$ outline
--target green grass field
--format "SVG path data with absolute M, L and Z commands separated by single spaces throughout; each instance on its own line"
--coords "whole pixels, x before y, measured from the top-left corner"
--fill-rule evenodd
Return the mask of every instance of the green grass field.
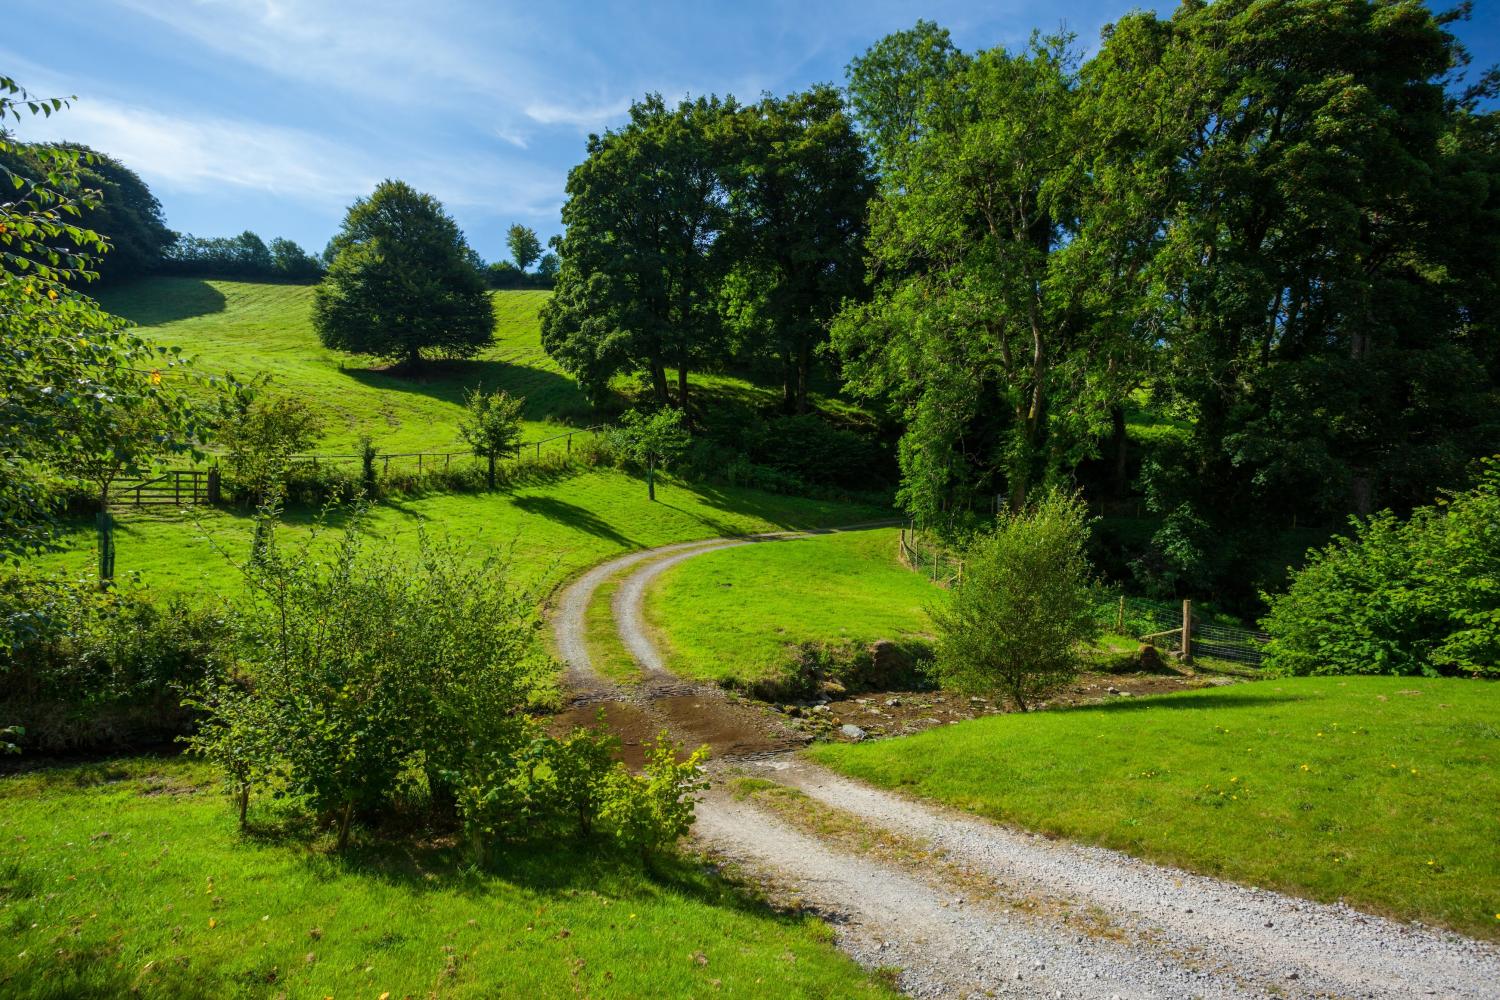
M 312 286 L 155 277 L 101 292 L 103 306 L 141 326 L 143 335 L 162 343 L 179 346 L 204 375 L 270 373 L 275 391 L 302 396 L 323 411 L 327 433 L 317 450 L 353 454 L 361 434 L 369 434 L 380 452 L 457 451 L 463 448 L 456 429 L 465 389 L 479 384 L 526 397 L 524 437 L 531 441 L 592 422 L 587 400 L 575 382 L 551 361 L 540 347 L 538 313 L 549 292 L 532 290 L 494 292 L 497 317 L 495 343 L 472 360 L 433 363 L 428 373 L 414 377 L 390 375 L 371 359 L 324 349 L 311 325 Z
M 516 848 L 486 870 L 467 867 L 450 844 L 408 840 L 360 844 L 345 859 L 330 855 L 295 834 L 241 836 L 206 767 L 175 759 L 149 757 L 82 767 L 49 769 L 0 779 L 0 928 L 0 995 L 33 998 L 128 996 L 170 998 L 351 997 L 760 996 L 876 997 L 892 995 L 832 947 L 827 926 L 810 918 L 779 916 L 690 862 L 651 876 L 598 845 Z
M 741 488 L 694 486 L 659 480 L 656 503 L 648 500 L 644 482 L 618 471 L 602 469 L 551 474 L 489 494 L 439 494 L 419 498 L 386 500 L 372 508 L 366 530 L 373 536 L 393 538 L 398 545 L 414 545 L 416 525 L 424 523 L 431 537 L 483 549 L 502 547 L 510 551 L 517 580 L 547 589 L 566 576 L 622 552 L 696 538 L 855 523 L 889 515 L 877 509 L 853 504 L 790 497 Z M 143 507 L 117 510 L 116 575 L 139 572 L 145 583 L 161 591 L 235 593 L 239 577 L 219 548 L 240 559 L 248 553 L 252 521 L 247 515 L 224 510 L 160 514 Z M 40 567 L 87 572 L 96 562 L 93 526 L 81 523 L 62 539 L 67 550 L 35 560 Z M 307 530 L 312 514 L 295 510 L 285 520 L 291 533 Z
M 666 572 L 647 594 L 646 615 L 660 637 L 673 670 L 691 678 L 754 680 L 774 676 L 789 663 L 788 647 L 803 642 L 864 645 L 880 639 L 906 640 L 927 635 L 931 627 L 924 609 L 941 594 L 923 576 L 909 571 L 897 562 L 897 529 L 875 529 L 730 548 L 694 557 Z
M 1445 926 L 1479 937 L 1500 940 L 1500 851 L 1496 850 L 1500 797 L 1500 685 L 1455 679 L 1349 677 L 1274 680 L 1087 708 L 990 717 L 881 743 L 817 746 L 813 758 L 855 776 L 1035 830 L 1113 847 L 1159 862 L 1328 901 L 1342 899 L 1360 908 Z

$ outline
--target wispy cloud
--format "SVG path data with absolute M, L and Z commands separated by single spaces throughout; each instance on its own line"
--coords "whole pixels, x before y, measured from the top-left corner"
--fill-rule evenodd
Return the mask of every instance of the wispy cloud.
M 600 127 L 623 116 L 630 106 L 629 98 L 603 104 L 569 105 L 560 103 L 540 101 L 525 106 L 524 113 L 531 120 L 544 125 L 568 125 L 583 129 L 591 129 Z
M 355 150 L 303 130 L 256 122 L 198 115 L 170 115 L 158 111 L 108 101 L 82 99 L 65 114 L 28 123 L 23 132 L 29 137 L 78 141 L 113 155 L 150 179 L 179 189 L 193 191 L 228 185 L 318 201 L 348 197 L 368 190 L 379 175 Z

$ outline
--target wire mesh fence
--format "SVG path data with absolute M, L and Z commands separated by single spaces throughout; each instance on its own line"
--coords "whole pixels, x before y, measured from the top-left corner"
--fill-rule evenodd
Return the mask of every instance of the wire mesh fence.
M 1265 643 L 1270 639 L 1266 634 L 1220 621 L 1193 609 L 1191 600 L 1179 603 L 1113 594 L 1102 600 L 1095 609 L 1096 622 L 1107 632 L 1149 643 L 1168 653 L 1204 657 L 1253 666 L 1261 665 Z M 908 525 L 900 531 L 900 557 L 903 564 L 942 587 L 948 588 L 963 583 L 963 558 L 931 534 Z

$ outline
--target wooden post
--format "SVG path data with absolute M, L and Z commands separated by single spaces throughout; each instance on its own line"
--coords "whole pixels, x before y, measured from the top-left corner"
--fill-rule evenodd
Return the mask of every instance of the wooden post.
M 217 465 L 209 468 L 207 479 L 207 502 L 212 505 L 216 505 L 220 502 L 221 496 L 220 474 Z
M 1118 605 L 1116 627 L 1116 634 L 1124 635 L 1124 623 L 1125 599 L 1123 595 L 1119 599 Z
M 1182 629 L 1181 658 L 1184 663 L 1191 662 L 1192 652 L 1192 623 L 1191 600 L 1184 599 L 1182 605 Z
M 419 465 L 419 475 L 421 475 L 423 470 L 423 465 L 424 453 L 418 453 Z

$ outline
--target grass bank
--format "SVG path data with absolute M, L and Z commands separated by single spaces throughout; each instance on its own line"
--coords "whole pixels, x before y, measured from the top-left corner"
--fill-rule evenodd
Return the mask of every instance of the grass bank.
M 694 864 L 678 864 L 655 876 L 597 846 L 516 847 L 492 868 L 472 869 L 443 841 L 370 843 L 339 859 L 291 833 L 241 837 L 206 768 L 178 759 L 140 758 L 125 762 L 46 770 L 0 778 L 0 914 L 6 941 L 0 952 L 0 994 L 15 997 L 314 997 L 767 996 L 875 997 L 892 995 L 832 947 L 827 926 L 809 918 L 776 914 Z
M 887 515 L 863 505 L 805 499 L 740 488 L 659 484 L 656 502 L 650 502 L 642 480 L 613 469 L 550 472 L 494 493 L 433 495 L 419 498 L 386 500 L 374 507 L 365 528 L 369 534 L 414 547 L 418 525 L 424 525 L 430 536 L 482 548 L 509 549 L 518 580 L 545 587 L 568 575 L 622 552 L 696 538 L 854 523 Z M 140 508 L 117 509 L 116 572 L 121 577 L 137 571 L 145 583 L 163 591 L 234 593 L 240 584 L 238 574 L 219 549 L 240 560 L 249 553 L 252 523 L 248 514 L 218 509 L 161 514 Z M 66 550 L 36 560 L 43 567 L 82 573 L 96 564 L 92 524 L 81 522 L 62 539 Z M 289 513 L 286 526 L 291 533 L 307 531 L 315 516 L 306 510 Z
M 696 679 L 752 681 L 776 677 L 790 663 L 791 647 L 807 642 L 860 647 L 878 640 L 908 641 L 926 636 L 931 627 L 925 609 L 940 594 L 925 578 L 902 567 L 897 560 L 897 528 L 848 532 L 723 549 L 691 558 L 663 574 L 647 595 L 645 610 L 674 672 Z
M 1500 940 L 1500 853 L 1495 850 L 1500 802 L 1500 685 L 1464 680 L 1365 677 L 1273 680 L 1086 708 L 990 717 L 875 744 L 816 746 L 812 758 L 851 775 L 1032 829 L 1116 848 L 1151 860 L 1327 901 L 1341 899 L 1366 910 L 1447 926 L 1478 937 Z
M 456 432 L 464 393 L 469 387 L 501 388 L 526 398 L 524 439 L 535 440 L 564 430 L 563 424 L 585 425 L 593 421 L 586 398 L 575 382 L 548 357 L 540 346 L 538 311 L 550 293 L 538 290 L 495 291 L 495 342 L 471 360 L 434 362 L 426 372 L 413 376 L 392 374 L 371 359 L 322 348 L 312 326 L 312 286 L 167 277 L 146 279 L 100 292 L 103 307 L 140 325 L 142 334 L 160 343 L 179 346 L 203 374 L 249 376 L 265 373 L 272 376 L 274 391 L 304 397 L 324 415 L 327 433 L 317 450 L 352 455 L 362 434 L 369 434 L 380 452 L 452 451 L 464 448 Z

